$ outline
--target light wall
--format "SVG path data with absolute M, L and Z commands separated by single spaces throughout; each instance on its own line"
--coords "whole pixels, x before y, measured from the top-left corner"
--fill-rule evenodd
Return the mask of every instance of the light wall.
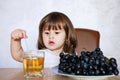
M 115 57 L 120 65 L 120 55 L 119 57 L 120 51 L 120 26 L 119 28 L 120 22 L 120 0 L 59 0 L 61 1 L 55 0 L 0 0 L 0 68 L 11 67 L 22 67 L 22 63 L 20 63 L 12 59 L 14 58 L 11 57 L 10 48 L 10 33 L 15 29 L 19 28 L 27 30 L 28 38 L 27 40 L 22 40 L 22 44 L 24 48 L 24 49 L 28 50 L 29 49 L 35 49 L 36 47 L 37 38 L 38 34 L 38 28 L 39 22 L 44 16 L 50 12 L 55 11 L 63 12 L 65 14 L 70 18 L 73 23 L 74 27 L 87 28 L 97 30 L 101 33 L 100 47 L 104 53 L 105 56 L 110 57 Z

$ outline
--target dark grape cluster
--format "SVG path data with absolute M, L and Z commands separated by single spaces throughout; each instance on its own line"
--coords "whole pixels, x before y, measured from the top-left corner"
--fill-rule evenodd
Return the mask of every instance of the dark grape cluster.
M 84 76 L 92 75 L 96 76 L 103 75 L 118 75 L 119 73 L 117 62 L 115 58 L 110 58 L 110 59 L 104 56 L 103 53 L 100 48 L 96 48 L 95 50 L 91 52 L 87 51 L 82 51 L 80 56 L 76 55 L 76 53 L 75 52 L 71 54 L 68 54 L 60 53 L 60 62 L 58 71 L 64 73 L 68 74 L 81 75 L 86 75 Z

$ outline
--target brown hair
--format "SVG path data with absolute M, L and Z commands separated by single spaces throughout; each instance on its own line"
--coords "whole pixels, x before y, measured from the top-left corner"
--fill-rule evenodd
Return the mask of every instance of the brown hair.
M 43 18 L 40 23 L 39 28 L 38 43 L 38 49 L 42 49 L 46 48 L 43 42 L 43 39 L 42 34 L 44 29 L 47 28 L 49 30 L 54 29 L 58 30 L 56 29 L 59 29 L 63 28 L 65 30 L 66 36 L 65 44 L 63 48 L 63 51 L 66 53 L 71 53 L 75 50 L 76 46 L 76 38 L 75 31 L 73 27 L 73 25 L 70 20 L 65 14 L 58 12 L 52 12 L 50 13 Z

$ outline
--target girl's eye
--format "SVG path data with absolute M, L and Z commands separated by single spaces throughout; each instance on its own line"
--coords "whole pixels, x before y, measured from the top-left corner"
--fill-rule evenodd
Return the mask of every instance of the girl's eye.
M 45 32 L 45 34 L 49 34 L 49 32 Z
M 61 32 L 55 32 L 55 34 L 59 34 Z

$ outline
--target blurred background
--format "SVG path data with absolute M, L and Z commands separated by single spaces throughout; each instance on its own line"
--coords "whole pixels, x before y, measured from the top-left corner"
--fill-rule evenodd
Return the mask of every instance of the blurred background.
M 90 29 L 97 30 L 100 32 L 100 49 L 105 53 L 103 54 L 109 58 L 111 57 L 115 57 L 117 60 L 120 67 L 120 64 L 120 18 L 120 0 L 58 0 L 60 1 L 56 0 L 0 0 L 0 68 L 11 68 L 15 67 L 16 68 L 21 68 L 23 64 L 16 61 L 11 57 L 10 48 L 11 31 L 18 28 L 27 30 L 28 38 L 27 40 L 22 40 L 22 44 L 24 48 L 24 49 L 28 50 L 29 49 L 35 49 L 38 35 L 38 28 L 40 20 L 47 14 L 53 11 L 56 11 L 61 12 L 65 14 L 69 17 L 73 24 L 75 28 L 79 27 L 80 28 L 86 28 Z

